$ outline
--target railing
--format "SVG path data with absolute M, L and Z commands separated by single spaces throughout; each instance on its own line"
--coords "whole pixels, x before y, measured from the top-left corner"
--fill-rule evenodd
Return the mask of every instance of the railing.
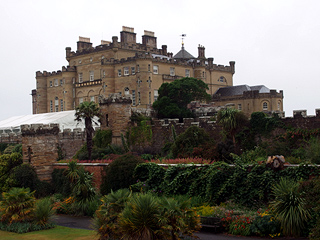
M 102 80 L 100 79 L 96 79 L 98 80 L 91 81 L 87 81 L 80 83 L 75 83 L 75 87 L 82 87 L 96 85 L 100 85 L 102 84 Z

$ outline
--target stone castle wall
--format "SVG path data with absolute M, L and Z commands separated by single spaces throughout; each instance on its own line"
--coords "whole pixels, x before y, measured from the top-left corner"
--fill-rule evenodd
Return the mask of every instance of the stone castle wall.
M 61 133 L 59 129 L 59 125 L 57 124 L 43 125 L 45 124 L 33 124 L 31 125 L 21 125 L 23 161 L 30 164 L 35 167 L 37 173 L 40 180 L 51 180 L 51 174 L 53 170 L 53 164 L 57 162 L 58 156 L 58 147 L 60 146 L 63 152 L 66 156 L 68 158 L 72 157 L 80 148 L 85 141 L 85 137 L 84 132 L 75 129 L 72 133 L 69 129 L 66 129 Z

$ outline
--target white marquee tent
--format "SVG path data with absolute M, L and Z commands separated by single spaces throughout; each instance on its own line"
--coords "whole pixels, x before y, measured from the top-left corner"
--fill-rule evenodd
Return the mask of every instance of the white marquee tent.
M 19 132 L 21 131 L 20 126 L 27 124 L 54 124 L 52 123 L 58 124 L 61 131 L 64 129 L 70 129 L 79 128 L 84 129 L 85 126 L 83 121 L 79 123 L 75 120 L 75 110 L 58 112 L 51 113 L 47 113 L 30 115 L 26 115 L 13 117 L 0 121 L 0 133 Z M 94 124 L 94 128 L 100 126 Z

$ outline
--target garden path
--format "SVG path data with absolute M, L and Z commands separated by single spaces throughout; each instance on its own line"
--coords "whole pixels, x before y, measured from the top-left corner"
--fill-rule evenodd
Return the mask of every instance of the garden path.
M 65 215 L 55 215 L 52 221 L 58 225 L 73 228 L 85 229 L 89 230 L 93 230 L 92 223 L 92 218 L 88 217 L 81 217 Z M 258 240 L 269 239 L 267 238 L 243 237 L 232 236 L 224 234 L 218 234 L 213 232 L 208 229 L 201 229 L 201 232 L 194 234 L 199 237 L 200 240 Z M 289 238 L 277 238 L 277 240 L 284 239 L 288 240 Z M 303 237 L 298 239 L 303 240 Z

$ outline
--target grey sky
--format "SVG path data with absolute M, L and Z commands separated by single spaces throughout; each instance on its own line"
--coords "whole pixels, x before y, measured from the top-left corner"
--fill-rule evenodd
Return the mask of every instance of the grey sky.
M 198 44 L 205 46 L 206 57 L 213 57 L 216 64 L 228 65 L 230 61 L 236 61 L 236 72 L 234 76 L 234 85 L 246 84 L 251 85 L 265 85 L 271 89 L 284 90 L 284 108 L 287 116 L 292 115 L 292 109 L 308 109 L 308 115 L 315 115 L 315 108 L 320 108 L 319 94 L 320 82 L 318 70 L 320 65 L 320 1 L 316 0 L 229 0 L 185 1 L 175 0 L 143 1 L 76 0 L 53 1 L 41 0 L 0 0 L 1 13 L 0 18 L 1 34 L 0 41 L 1 55 L 0 121 L 12 116 L 32 114 L 30 91 L 35 88 L 35 72 L 39 70 L 56 71 L 67 64 L 65 57 L 65 47 L 70 47 L 75 50 L 79 36 L 89 37 L 94 46 L 99 45 L 102 39 L 111 41 L 112 36 L 118 36 L 123 26 L 133 27 L 137 35 L 137 42 L 141 42 L 141 38 L 144 30 L 154 31 L 157 38 L 158 48 L 165 44 L 170 52 L 177 53 L 181 47 L 181 33 L 188 34 L 184 42 L 187 51 L 196 57 Z

